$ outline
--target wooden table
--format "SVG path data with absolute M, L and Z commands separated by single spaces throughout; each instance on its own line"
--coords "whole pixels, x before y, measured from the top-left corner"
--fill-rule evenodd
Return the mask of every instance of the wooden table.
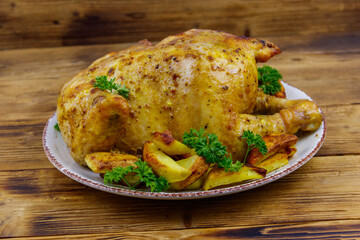
M 55 112 L 57 94 L 63 83 L 94 60 L 108 52 L 125 48 L 130 44 L 118 44 L 1 51 L 0 57 L 0 238 L 11 237 L 17 239 L 61 239 L 117 238 L 168 239 L 191 239 L 196 236 L 205 239 L 261 238 L 288 239 L 315 238 L 360 238 L 360 76 L 360 32 L 347 35 L 324 36 L 299 40 L 282 37 L 270 39 L 283 49 L 283 53 L 268 63 L 282 72 L 285 81 L 308 93 L 323 109 L 327 122 L 327 136 L 323 146 L 313 159 L 297 171 L 273 183 L 245 192 L 217 198 L 187 201 L 159 201 L 138 199 L 114 195 L 89 188 L 70 179 L 53 167 L 44 154 L 41 141 L 42 132 L 47 119 Z

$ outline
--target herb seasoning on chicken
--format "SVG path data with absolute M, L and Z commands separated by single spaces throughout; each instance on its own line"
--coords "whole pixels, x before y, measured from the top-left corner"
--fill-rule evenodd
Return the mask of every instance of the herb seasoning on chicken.
M 282 51 L 272 43 L 252 38 L 241 37 L 218 31 L 194 29 L 180 34 L 168 37 L 155 45 L 145 40 L 126 50 L 111 53 L 97 60 L 90 66 L 78 74 L 63 86 L 58 99 L 57 115 L 63 138 L 70 148 L 73 159 L 85 166 L 84 158 L 86 154 L 101 151 L 108 151 L 115 147 L 122 152 L 134 154 L 143 147 L 145 142 L 151 139 L 154 132 L 171 131 L 175 139 L 180 139 L 183 134 L 191 129 L 206 128 L 207 132 L 216 134 L 221 142 L 226 146 L 229 154 L 236 160 L 243 159 L 247 149 L 246 141 L 241 137 L 244 131 L 249 130 L 261 136 L 269 134 L 295 133 L 299 130 L 310 131 L 317 129 L 322 121 L 322 116 L 318 108 L 313 102 L 306 100 L 289 100 L 267 95 L 258 89 L 258 75 L 256 62 L 265 62 Z M 93 87 L 96 77 L 108 75 L 115 83 L 130 89 L 129 98 Z M 257 115 L 261 113 L 273 115 Z

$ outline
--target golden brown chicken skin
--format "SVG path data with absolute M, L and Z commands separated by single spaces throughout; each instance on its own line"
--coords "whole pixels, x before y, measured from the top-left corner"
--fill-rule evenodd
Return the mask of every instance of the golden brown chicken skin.
M 221 142 L 226 145 L 234 160 L 243 157 L 245 145 L 241 138 L 243 130 L 251 130 L 262 135 L 273 133 L 284 133 L 288 130 L 292 133 L 296 127 L 292 126 L 291 122 L 300 126 L 302 120 L 291 120 L 301 114 L 292 114 L 288 112 L 257 116 L 252 115 L 257 108 L 264 112 L 290 108 L 304 101 L 284 103 L 285 99 L 278 101 L 270 97 L 259 94 L 256 62 L 264 62 L 282 51 L 273 44 L 259 39 L 241 37 L 218 31 L 193 29 L 183 33 L 166 38 L 154 46 L 145 40 L 126 50 L 111 53 L 97 60 L 90 66 L 81 72 L 63 86 L 58 99 L 57 115 L 60 128 L 65 141 L 70 148 L 73 158 L 84 166 L 84 156 L 88 153 L 99 151 L 108 151 L 115 146 L 122 152 L 133 154 L 142 149 L 144 142 L 151 140 L 153 132 L 171 131 L 175 139 L 181 139 L 183 133 L 192 129 L 205 128 L 208 132 L 217 134 Z M 125 85 L 130 90 L 129 99 L 93 87 L 95 78 L 103 75 L 114 78 L 116 83 Z M 312 111 L 311 129 L 317 128 L 323 119 L 315 104 L 316 109 Z M 311 127 L 301 126 L 306 131 Z M 306 110 L 302 117 L 306 119 Z

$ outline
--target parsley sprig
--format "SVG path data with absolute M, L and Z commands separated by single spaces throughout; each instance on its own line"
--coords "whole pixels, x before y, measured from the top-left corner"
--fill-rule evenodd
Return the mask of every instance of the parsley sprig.
M 238 161 L 235 163 L 232 162 L 231 155 L 228 154 L 226 150 L 226 146 L 222 145 L 218 138 L 216 134 L 208 134 L 205 130 L 201 128 L 200 130 L 190 129 L 190 132 L 185 132 L 183 136 L 183 143 L 191 148 L 195 149 L 196 153 L 200 156 L 204 157 L 208 163 L 216 164 L 220 167 L 224 168 L 226 172 L 231 171 L 239 171 L 244 164 L 243 162 Z
M 220 167 L 224 168 L 226 172 L 233 171 L 238 172 L 245 163 L 248 154 L 253 148 L 258 148 L 260 152 L 264 155 L 268 152 L 265 142 L 260 135 L 256 134 L 256 135 L 251 131 L 248 130 L 243 132 L 242 139 L 246 139 L 247 145 L 247 151 L 244 160 L 233 163 L 231 156 L 226 152 L 226 147 L 220 143 L 216 134 L 208 134 L 205 130 L 201 128 L 200 130 L 190 129 L 190 132 L 185 132 L 183 136 L 183 143 L 191 148 L 195 149 L 196 153 L 200 156 L 204 157 L 208 163 L 216 164 Z
M 150 187 L 152 192 L 156 191 L 157 192 L 165 191 L 169 188 L 169 184 L 167 180 L 162 176 L 158 177 L 153 173 L 152 168 L 148 166 L 146 162 L 139 160 L 135 163 L 136 167 L 132 166 L 128 166 L 124 168 L 120 166 L 109 171 L 104 175 L 104 183 L 106 184 L 117 183 L 121 181 L 125 182 L 131 189 L 135 189 L 138 184 L 142 182 L 145 183 L 146 187 Z M 126 181 L 125 176 L 131 172 L 134 173 L 139 177 L 139 181 L 132 185 Z
M 109 90 L 111 94 L 112 94 L 114 89 L 117 94 L 118 94 L 125 97 L 125 98 L 129 98 L 129 89 L 127 89 L 125 85 L 117 84 L 113 81 L 115 81 L 115 78 L 109 80 L 108 81 L 107 76 L 103 75 L 95 78 L 95 83 L 93 83 L 93 87 L 98 88 L 102 90 Z
M 251 131 L 247 130 L 243 132 L 242 139 L 246 139 L 247 145 L 247 151 L 245 155 L 244 161 L 246 161 L 248 154 L 252 149 L 257 148 L 263 156 L 264 155 L 268 152 L 268 150 L 264 140 L 262 138 L 259 134 L 255 134 Z
M 279 71 L 266 65 L 258 68 L 258 72 L 259 88 L 266 94 L 275 94 L 281 90 L 281 85 L 279 81 L 279 80 L 283 78 Z
M 60 129 L 58 124 L 57 122 L 54 126 L 54 129 L 60 132 Z

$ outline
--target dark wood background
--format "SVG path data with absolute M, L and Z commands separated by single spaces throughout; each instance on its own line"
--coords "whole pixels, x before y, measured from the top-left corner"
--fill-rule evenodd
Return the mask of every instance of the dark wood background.
M 360 239 L 360 7 L 360 1 L 274 1 L 244 1 L 226 0 L 193 1 L 128 0 L 118 1 L 12 0 L 0 0 L 0 238 L 27 239 L 237 239 L 320 239 Z M 136 41 L 146 38 L 153 41 L 158 41 L 170 34 L 178 33 L 191 28 L 217 29 L 240 35 L 260 37 L 275 42 L 284 52 L 268 63 L 281 71 L 285 81 L 309 94 L 320 106 L 325 113 L 328 129 L 325 143 L 315 157 L 297 171 L 271 184 L 245 192 L 217 198 L 188 201 L 160 201 L 136 199 L 118 196 L 91 189 L 68 178 L 53 167 L 44 154 L 41 141 L 42 132 L 47 120 L 55 111 L 57 95 L 61 86 L 75 74 L 106 53 L 126 48 Z
M 100 0 L 55 0 L 51 1 L 39 0 L 1 0 L 0 5 L 0 49 L 29 48 L 112 43 L 134 42 L 140 39 L 146 38 L 152 41 L 161 39 L 171 34 L 178 33 L 193 28 L 216 29 L 230 32 L 239 35 L 264 37 L 287 36 L 306 38 L 315 34 L 342 33 L 349 33 L 360 30 L 360 2 L 356 0 L 349 1 L 337 0 L 316 0 L 264 1 L 208 0 L 204 1 L 186 0 L 163 1 L 159 0 L 124 0 L 120 1 Z

